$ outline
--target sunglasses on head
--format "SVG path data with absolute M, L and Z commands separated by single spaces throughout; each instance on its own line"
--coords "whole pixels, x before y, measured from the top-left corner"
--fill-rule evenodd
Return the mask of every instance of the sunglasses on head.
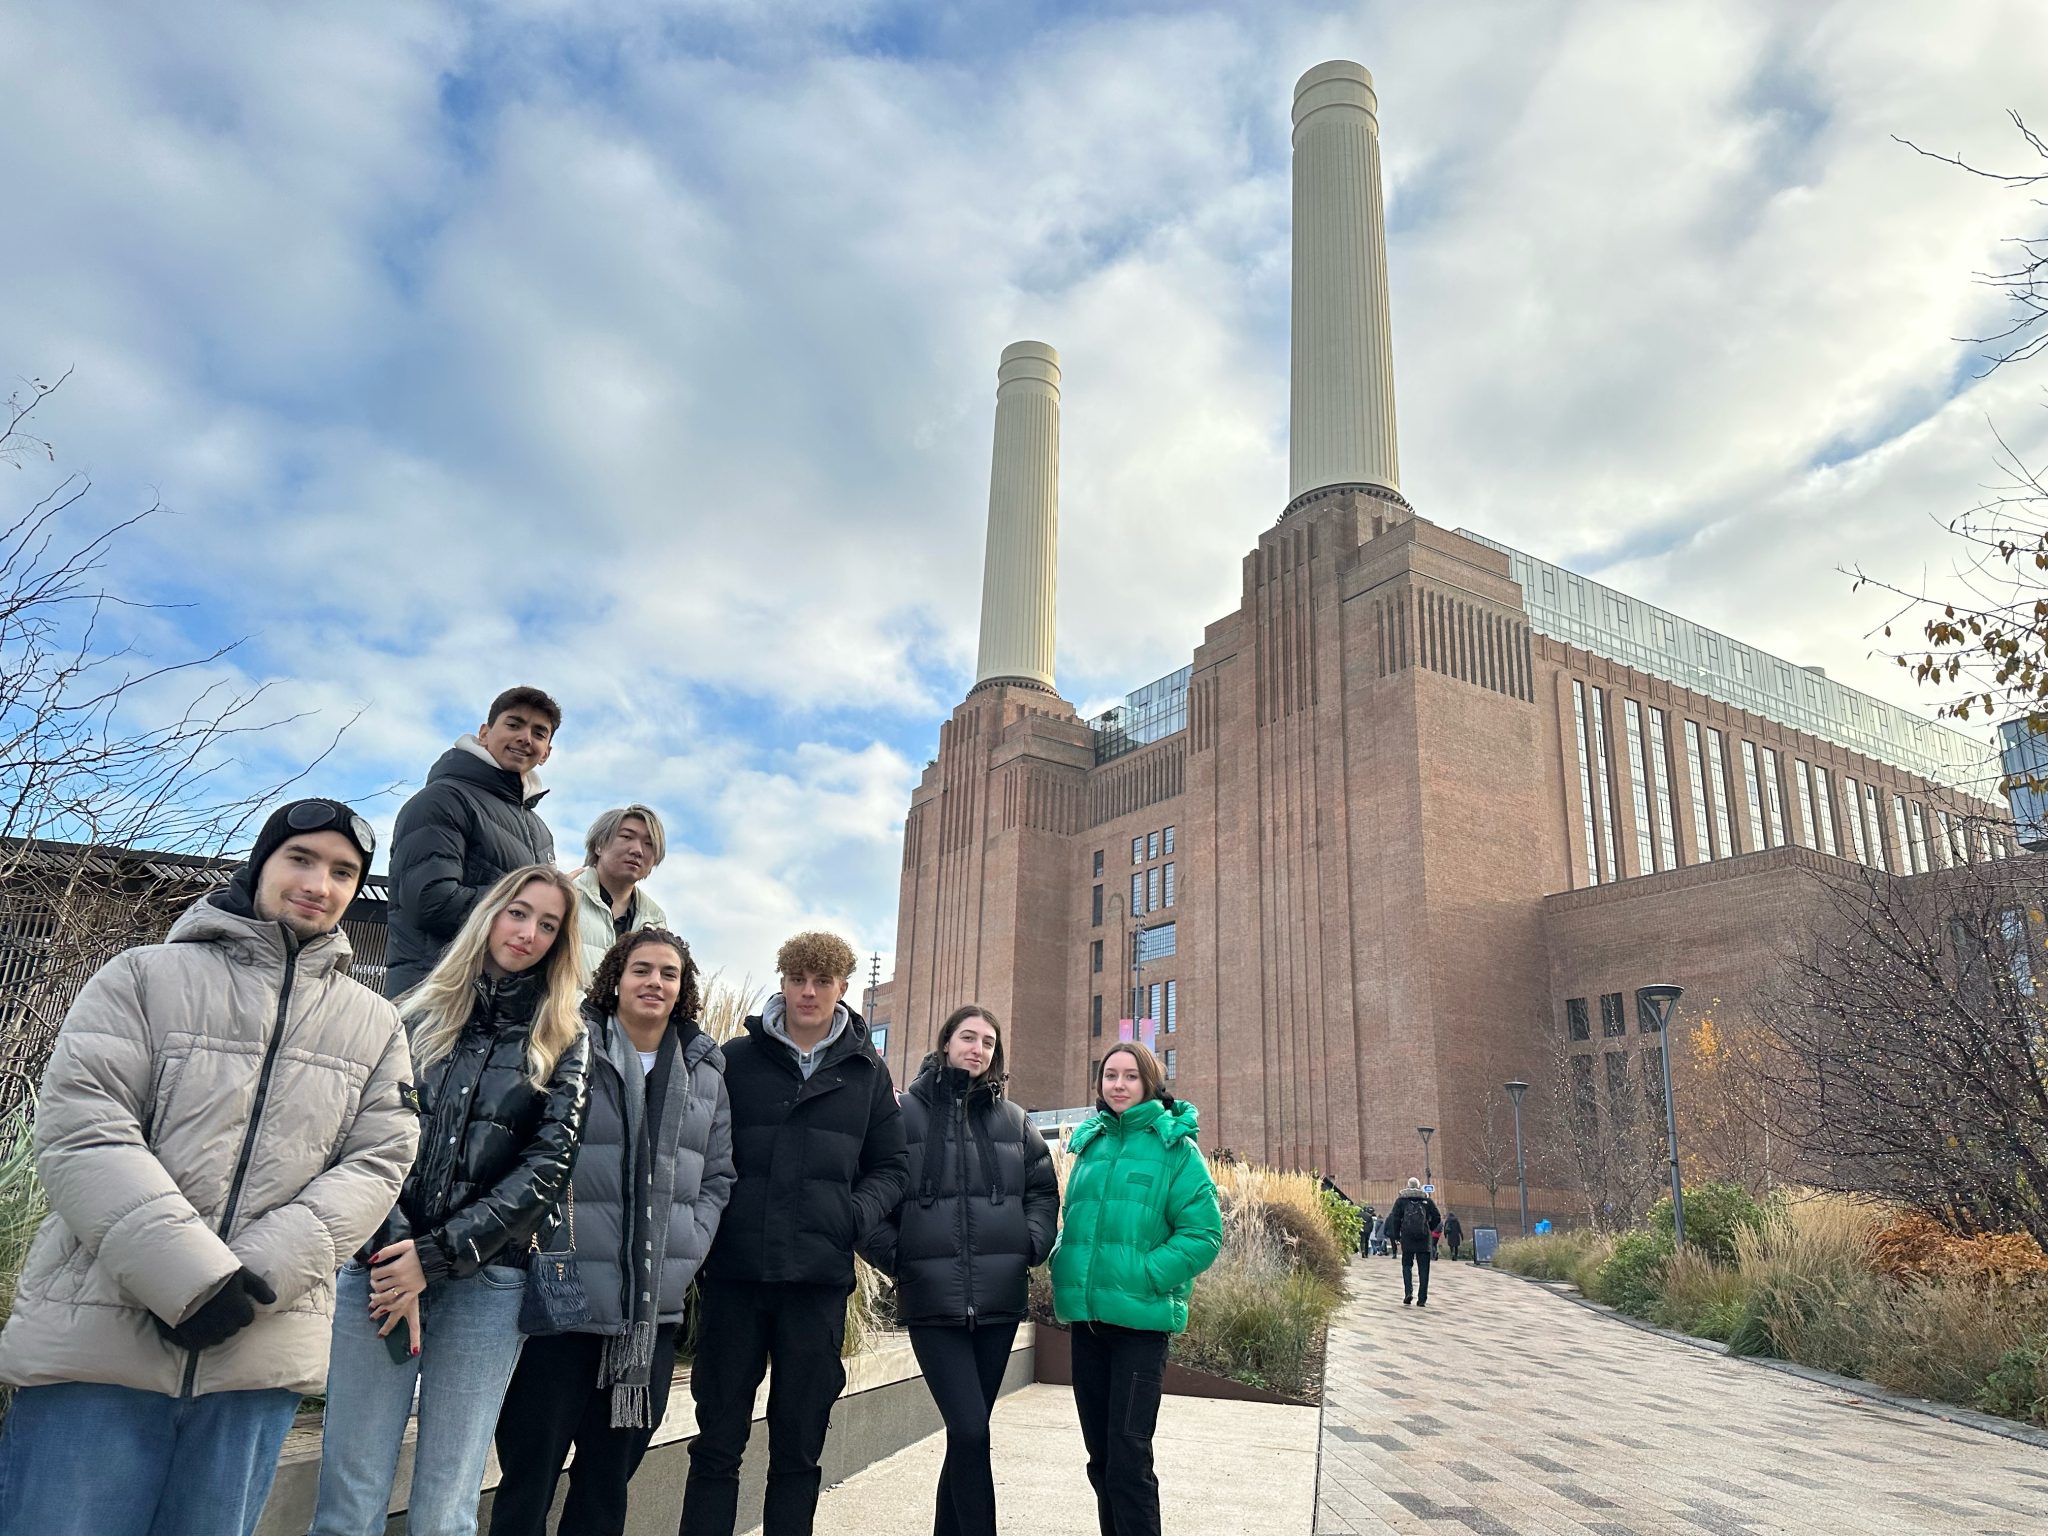
M 350 837 L 361 849 L 367 859 L 374 855 L 376 847 L 375 835 L 368 821 L 346 807 L 330 801 L 314 799 L 295 803 L 286 814 L 287 825 L 295 832 L 307 833 L 328 830 L 338 831 Z

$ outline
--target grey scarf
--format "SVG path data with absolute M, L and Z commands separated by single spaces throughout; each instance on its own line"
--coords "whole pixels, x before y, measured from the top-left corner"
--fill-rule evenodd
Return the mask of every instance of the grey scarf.
M 678 1141 L 693 1077 L 687 1046 L 696 1029 L 686 1026 L 687 1033 L 672 1029 L 663 1041 L 663 1052 L 672 1051 L 657 1119 L 661 1132 L 658 1146 L 650 1135 L 645 1095 L 650 1081 L 621 1025 L 613 1017 L 606 1052 L 623 1080 L 627 1153 L 626 1184 L 628 1191 L 622 1214 L 625 1264 L 624 1330 L 610 1340 L 600 1367 L 598 1385 L 612 1391 L 610 1422 L 615 1427 L 648 1427 L 651 1423 L 650 1379 L 662 1265 L 665 1257 L 676 1175 Z

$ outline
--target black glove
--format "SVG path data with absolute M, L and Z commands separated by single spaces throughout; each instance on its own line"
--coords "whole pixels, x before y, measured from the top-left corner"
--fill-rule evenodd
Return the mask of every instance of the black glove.
M 253 1321 L 256 1306 L 272 1304 L 276 1299 L 275 1291 L 264 1278 L 244 1266 L 211 1298 L 182 1324 L 172 1325 L 153 1317 L 159 1334 L 183 1349 L 198 1350 L 213 1347 L 226 1341 Z

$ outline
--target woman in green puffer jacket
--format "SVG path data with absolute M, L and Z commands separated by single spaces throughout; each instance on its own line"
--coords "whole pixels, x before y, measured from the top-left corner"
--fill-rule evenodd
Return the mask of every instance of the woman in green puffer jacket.
M 1063 1225 L 1050 1262 L 1055 1312 L 1071 1329 L 1073 1387 L 1103 1536 L 1155 1536 L 1161 1528 L 1152 1446 L 1170 1335 L 1185 1330 L 1194 1279 L 1216 1259 L 1223 1235 L 1214 1185 L 1197 1143 L 1197 1110 L 1167 1094 L 1160 1062 L 1143 1044 L 1124 1040 L 1112 1046 L 1099 1067 L 1097 1114 L 1072 1133 L 1067 1144 L 1075 1159 L 1068 1176 Z

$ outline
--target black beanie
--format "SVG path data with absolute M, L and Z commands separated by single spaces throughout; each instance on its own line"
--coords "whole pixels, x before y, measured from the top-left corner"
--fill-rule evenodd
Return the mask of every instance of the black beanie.
M 356 829 L 362 817 L 345 803 L 323 797 L 289 802 L 273 811 L 260 830 L 247 862 L 236 872 L 231 883 L 252 909 L 260 873 L 267 860 L 291 837 L 326 831 L 338 832 L 354 846 L 362 857 L 362 869 L 357 882 L 357 893 L 369 873 L 374 853 L 374 840 L 367 841 Z M 300 807 L 324 809 L 326 816 L 310 827 L 293 825 L 295 811 L 301 823 L 314 818 Z

